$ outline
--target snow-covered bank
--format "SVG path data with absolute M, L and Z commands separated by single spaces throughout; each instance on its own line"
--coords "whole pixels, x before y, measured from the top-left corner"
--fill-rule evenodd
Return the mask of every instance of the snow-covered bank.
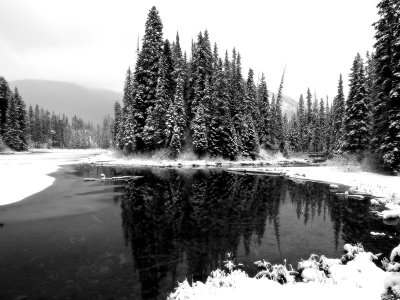
M 86 157 L 105 152 L 102 150 L 62 150 L 58 149 L 50 150 L 49 149 L 12 154 L 4 154 L 0 155 L 0 180 L 1 188 L 0 205 L 10 204 L 21 200 L 46 188 L 53 184 L 55 179 L 48 175 L 58 170 L 60 165 L 72 164 Z
M 343 171 L 341 167 L 327 166 L 323 166 L 311 163 L 305 159 L 286 159 L 280 155 L 270 156 L 263 160 L 243 160 L 239 161 L 211 160 L 174 160 L 152 159 L 144 156 L 143 158 L 132 158 L 119 155 L 112 151 L 108 151 L 99 155 L 90 157 L 80 161 L 80 163 L 87 163 L 99 165 L 126 166 L 178 167 L 180 168 L 207 167 L 216 167 L 229 168 L 232 170 L 243 171 L 247 170 L 254 173 L 273 173 L 285 175 L 291 178 L 298 179 L 316 181 L 321 181 L 330 183 L 347 185 L 358 191 L 387 199 L 393 201 L 400 201 L 400 176 L 395 176 L 383 175 L 378 173 L 357 171 L 349 172 Z
M 107 166 L 138 166 L 161 167 L 193 168 L 210 167 L 253 167 L 268 166 L 272 165 L 277 166 L 292 166 L 296 165 L 298 166 L 313 165 L 311 162 L 305 159 L 286 159 L 281 154 L 271 155 L 264 159 L 252 160 L 251 159 L 245 160 L 233 161 L 218 159 L 179 159 L 174 160 L 170 159 L 162 159 L 146 156 L 147 155 L 133 157 L 125 156 L 119 154 L 113 151 L 108 151 L 102 154 L 82 160 L 80 163 L 86 163 Z
M 282 169 L 286 174 L 292 178 L 304 178 L 309 180 L 324 181 L 331 183 L 342 184 L 350 186 L 356 190 L 373 195 L 376 197 L 381 197 L 394 200 L 400 200 L 400 176 L 392 176 L 369 172 L 356 171 L 354 172 L 346 172 L 337 167 L 330 167 L 322 166 L 317 168 L 313 167 L 302 167 L 284 168 Z
M 329 183 L 334 192 L 338 185 L 350 186 L 349 190 L 342 194 L 344 197 L 357 200 L 363 200 L 367 195 L 370 199 L 371 205 L 376 209 L 376 214 L 384 219 L 389 219 L 400 218 L 400 177 L 380 174 L 371 172 L 355 171 L 344 171 L 339 167 L 330 166 L 308 167 L 299 167 L 293 166 L 291 167 L 284 167 L 242 168 L 229 168 L 234 172 L 244 172 L 250 174 L 263 174 L 280 175 L 298 181 L 312 181 Z
M 346 244 L 344 248 L 352 259 L 346 263 L 338 259 L 327 259 L 323 256 L 319 257 L 313 254 L 309 260 L 300 262 L 297 271 L 293 271 L 290 266 L 283 265 L 273 266 L 264 261 L 265 269 L 251 279 L 243 270 L 232 271 L 235 265 L 231 262 L 227 262 L 226 267 L 230 269 L 227 273 L 219 269 L 211 273 L 206 282 L 194 282 L 190 284 L 187 280 L 179 284 L 178 288 L 169 296 L 168 300 L 220 299 L 252 299 L 265 298 L 294 299 L 372 299 L 377 300 L 386 295 L 394 295 L 399 296 L 400 286 L 400 273 L 392 272 L 388 267 L 386 272 L 375 265 L 372 260 L 377 260 L 379 255 L 375 255 L 369 252 L 365 252 L 362 247 Z M 293 273 L 297 275 L 300 271 L 303 282 L 295 281 Z M 389 262 L 385 259 L 387 265 L 393 266 L 397 263 Z M 281 284 L 277 282 L 284 280 L 285 284 Z M 255 263 L 263 266 L 261 262 Z M 354 248 L 356 253 L 351 253 Z
M 347 171 L 339 166 L 325 166 L 318 164 L 314 164 L 305 159 L 286 159 L 280 155 L 270 155 L 262 160 L 243 160 L 237 161 L 215 160 L 211 159 L 205 160 L 187 160 L 183 159 L 171 160 L 159 159 L 152 157 L 145 156 L 139 157 L 129 157 L 123 156 L 113 151 L 108 151 L 99 155 L 86 158 L 79 162 L 105 166 L 143 166 L 154 167 L 191 168 L 218 167 L 228 169 L 234 172 L 243 172 L 255 174 L 262 174 L 281 175 L 296 180 L 305 180 L 316 181 L 350 186 L 351 195 L 349 197 L 355 199 L 361 199 L 365 198 L 360 194 L 368 194 L 376 198 L 371 200 L 371 204 L 385 209 L 379 214 L 383 219 L 400 217 L 400 176 L 395 176 L 383 175 L 378 173 L 358 171 Z

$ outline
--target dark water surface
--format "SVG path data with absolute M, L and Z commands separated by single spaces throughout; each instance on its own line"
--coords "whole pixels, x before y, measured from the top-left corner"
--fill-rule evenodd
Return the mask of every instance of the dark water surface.
M 264 258 L 273 263 L 281 263 L 285 257 L 294 267 L 301 258 L 306 258 L 312 253 L 323 254 L 329 257 L 341 257 L 344 243 L 362 242 L 367 250 L 386 255 L 399 243 L 398 233 L 400 225 L 384 223 L 370 214 L 368 201 L 344 200 L 331 194 L 327 185 L 314 183 L 298 183 L 279 177 L 240 175 L 218 170 L 192 170 L 142 169 L 84 166 L 74 167 L 68 166 L 55 173 L 56 180 L 53 186 L 20 202 L 0 207 L 0 266 L 0 299 L 164 299 L 182 280 L 205 280 L 211 271 L 222 266 L 228 252 L 232 253 L 251 275 L 255 274 L 254 261 Z M 99 177 L 102 172 L 108 177 L 123 175 L 140 175 L 144 177 L 128 184 L 118 184 L 82 181 L 82 177 Z M 385 232 L 388 236 L 375 238 L 370 235 L 371 231 Z

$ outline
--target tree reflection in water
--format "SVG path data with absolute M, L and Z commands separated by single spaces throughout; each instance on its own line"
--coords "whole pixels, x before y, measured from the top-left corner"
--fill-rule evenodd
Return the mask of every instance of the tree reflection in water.
M 156 169 L 125 169 L 103 168 L 97 171 L 109 176 L 122 175 L 142 175 L 143 177 L 120 189 L 122 193 L 119 199 L 122 210 L 122 223 L 126 244 L 131 247 L 136 269 L 139 273 L 143 299 L 164 299 L 179 282 L 186 278 L 190 281 L 205 280 L 212 270 L 221 267 L 227 253 L 231 252 L 234 257 L 246 257 L 256 245 L 261 245 L 266 238 L 275 239 L 279 253 L 277 259 L 289 258 L 282 256 L 292 255 L 293 260 L 300 260 L 299 253 L 288 253 L 286 233 L 282 235 L 281 228 L 287 217 L 280 211 L 289 207 L 294 213 L 292 218 L 299 220 L 303 227 L 318 226 L 329 221 L 331 232 L 323 233 L 319 238 L 324 241 L 322 246 L 326 244 L 340 254 L 343 243 L 363 242 L 367 249 L 386 254 L 397 242 L 386 237 L 378 240 L 371 237 L 370 231 L 383 231 L 395 237 L 398 227 L 385 225 L 380 220 L 373 218 L 369 211 L 368 201 L 355 201 L 340 199 L 330 193 L 327 185 L 308 182 L 299 184 L 281 177 L 239 175 L 220 171 Z M 290 228 L 295 234 L 299 227 Z M 271 227 L 271 232 L 266 232 Z

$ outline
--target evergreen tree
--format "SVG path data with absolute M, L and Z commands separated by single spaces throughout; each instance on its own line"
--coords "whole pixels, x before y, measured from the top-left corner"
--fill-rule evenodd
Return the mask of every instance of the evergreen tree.
M 8 105 L 9 102 L 11 97 L 11 92 L 8 83 L 5 79 L 5 78 L 0 76 L 0 139 L 4 132 L 5 130 L 6 116 Z
M 177 80 L 177 85 L 174 100 L 171 111 L 172 111 L 173 124 L 172 128 L 173 128 L 171 140 L 170 144 L 170 148 L 174 157 L 175 157 L 180 153 L 182 148 L 184 144 L 184 135 L 186 123 L 186 115 L 184 105 L 183 92 L 183 88 L 184 82 L 180 75 Z
M 6 115 L 6 120 L 4 128 L 3 141 L 11 148 L 15 150 L 20 150 L 21 141 L 20 138 L 20 130 L 17 118 L 17 113 L 16 100 L 15 96 L 13 96 L 9 99 L 8 103 Z
M 192 82 L 194 82 L 193 100 L 191 101 L 189 109 L 189 117 L 192 121 L 195 112 L 199 103 L 203 101 L 204 95 L 205 90 L 206 80 L 211 80 L 213 76 L 212 74 L 213 66 L 213 57 L 210 43 L 208 33 L 209 32 L 205 31 L 204 36 L 200 31 L 196 45 L 194 48 L 193 59 L 192 65 L 193 71 L 192 75 L 193 77 Z M 209 109 L 206 103 L 203 104 L 206 110 Z
M 331 110 L 329 106 L 328 96 L 327 99 L 325 109 L 325 115 L 326 113 L 324 126 L 325 138 L 325 148 L 326 152 L 330 153 L 332 146 L 332 138 L 333 134 L 332 129 L 332 117 Z
M 237 138 L 229 109 L 228 81 L 229 71 L 222 69 L 222 61 L 219 59 L 217 70 L 215 72 L 214 85 L 213 89 L 211 115 L 210 127 L 208 143 L 209 152 L 214 155 L 221 156 L 225 158 L 234 159 L 238 153 Z M 225 62 L 225 69 L 230 65 Z
M 258 95 L 260 106 L 260 121 L 257 126 L 258 126 L 260 133 L 259 137 L 260 139 L 260 144 L 267 149 L 271 149 L 271 136 L 270 132 L 271 120 L 271 114 L 269 101 L 269 97 L 267 87 L 265 80 L 264 73 L 262 73 L 261 80 L 258 89 Z
M 299 101 L 298 104 L 297 117 L 298 127 L 298 135 L 297 133 L 298 139 L 298 147 L 300 151 L 306 151 L 307 145 L 306 147 L 307 138 L 307 134 L 306 136 L 307 130 L 307 117 L 305 112 L 303 95 L 300 95 Z
M 343 88 L 343 84 L 342 75 L 340 74 L 338 85 L 338 92 L 333 102 L 332 119 L 332 146 L 334 150 L 338 150 L 342 142 L 343 130 L 343 126 L 345 114 L 345 102 Z
M 281 151 L 283 150 L 283 146 L 282 144 L 284 140 L 283 128 L 282 109 L 282 96 L 285 71 L 284 69 L 282 76 L 276 100 L 276 107 L 275 109 L 276 121 L 275 125 L 277 126 L 277 138 L 279 146 Z
M 121 135 L 119 140 L 118 149 L 124 149 L 127 153 L 131 153 L 135 148 L 135 129 L 139 130 L 136 126 L 134 117 L 135 113 L 134 111 L 133 90 L 133 81 L 132 74 L 130 68 L 128 68 L 125 79 L 122 102 L 123 102 L 122 112 L 121 131 Z
M 117 100 L 114 105 L 114 114 L 113 143 L 114 147 L 117 148 L 122 149 L 119 147 L 123 146 L 123 143 L 121 142 L 122 138 L 122 124 L 123 126 L 122 117 L 122 113 L 121 106 Z
M 143 132 L 143 138 L 148 150 L 153 150 L 161 147 L 167 143 L 166 128 L 166 117 L 169 105 L 173 96 L 173 88 L 175 84 L 173 77 L 173 65 L 169 41 L 166 40 L 160 61 L 158 82 L 157 86 L 156 101 L 153 109 L 149 112 Z
M 312 114 L 310 126 L 311 136 L 311 140 L 309 148 L 310 151 L 317 152 L 319 151 L 319 146 L 321 142 L 320 136 L 321 134 L 321 130 L 318 115 L 318 101 L 315 95 L 314 98 L 312 110 Z
M 310 126 L 312 123 L 313 115 L 312 104 L 313 106 L 312 95 L 310 91 L 310 88 L 308 88 L 307 91 L 307 97 L 306 95 L 307 103 L 307 109 L 306 113 L 307 119 L 307 126 Z
M 27 117 L 26 108 L 25 104 L 20 95 L 17 88 L 15 88 L 13 96 L 15 101 L 15 105 L 17 122 L 19 131 L 19 136 L 18 136 L 20 143 L 17 150 L 24 150 L 28 149 L 28 142 L 27 137 L 28 133 L 27 124 Z
M 291 150 L 294 151 L 299 151 L 301 150 L 300 143 L 299 134 L 300 132 L 298 114 L 297 116 L 295 115 L 290 121 L 289 123 L 288 130 L 287 138 L 288 144 Z
M 270 132 L 271 138 L 271 149 L 276 150 L 278 149 L 278 143 L 277 120 L 276 103 L 275 98 L 275 94 L 272 95 L 271 106 L 271 124 L 270 128 L 271 128 Z
M 325 150 L 327 138 L 327 133 L 325 125 L 326 123 L 326 119 L 325 104 L 323 98 L 321 98 L 320 102 L 318 119 L 319 131 L 319 136 L 320 141 L 318 147 L 318 151 L 321 152 Z
M 34 124 L 32 132 L 33 132 L 33 139 L 34 145 L 35 147 L 39 147 L 42 138 L 41 127 L 41 119 L 39 107 L 38 105 L 35 105 L 34 117 L 34 121 L 33 124 Z
M 162 30 L 163 26 L 157 9 L 153 6 L 148 15 L 145 27 L 145 33 L 142 42 L 142 49 L 138 55 L 133 82 L 133 102 L 132 109 L 133 117 L 134 137 L 135 139 L 129 146 L 139 151 L 143 150 L 145 145 L 143 139 L 143 131 L 146 124 L 147 117 L 152 111 L 156 101 L 156 96 L 159 73 L 159 63 L 162 52 L 163 42 L 163 35 Z M 129 134 L 124 137 L 130 139 L 130 135 Z
M 242 135 L 246 133 L 242 132 L 245 116 L 244 100 L 245 96 L 245 87 L 243 78 L 242 74 L 241 61 L 241 56 L 239 52 L 237 54 L 234 50 L 232 61 L 232 75 L 231 84 L 232 88 L 231 109 L 231 114 L 237 136 L 238 140 L 238 148 L 240 153 L 244 151 L 242 143 Z
M 193 133 L 192 137 L 194 150 L 200 157 L 205 154 L 208 148 L 207 127 L 204 104 L 200 103 L 197 108 L 193 121 L 191 124 L 191 129 Z M 210 92 L 207 86 L 205 92 L 205 97 L 210 97 Z
M 309 87 L 307 90 L 306 100 L 307 100 L 306 120 L 306 124 L 305 141 L 305 151 L 308 151 L 312 141 L 313 127 L 312 129 L 313 116 L 312 103 L 313 105 L 312 96 L 310 89 Z
M 28 111 L 27 131 L 28 141 L 29 141 L 28 144 L 31 144 L 33 141 L 33 137 L 34 119 L 34 114 L 32 106 L 30 104 Z
M 376 85 L 377 91 L 377 96 L 373 106 L 374 107 L 373 114 L 374 118 L 372 147 L 383 161 L 384 165 L 388 168 L 400 172 L 400 166 L 400 84 L 400 21 L 399 17 L 400 5 L 397 0 L 382 0 L 378 5 L 378 13 L 380 18 L 375 24 L 376 33 L 375 56 Z
M 342 145 L 342 150 L 353 151 L 351 152 L 366 150 L 369 146 L 369 134 L 370 128 L 369 123 L 369 112 L 367 102 L 367 97 L 365 87 L 365 79 L 363 62 L 360 55 L 358 53 L 354 60 L 350 75 L 349 94 L 346 105 L 345 112 L 344 135 L 344 141 Z
M 252 111 L 252 107 L 254 104 L 256 95 L 253 77 L 253 72 L 250 68 L 248 75 L 247 82 L 246 80 L 245 100 L 243 104 L 243 118 L 240 131 L 240 135 L 242 151 L 242 155 L 247 156 L 254 158 L 258 152 L 259 148 L 259 140 L 256 128 L 256 125 Z

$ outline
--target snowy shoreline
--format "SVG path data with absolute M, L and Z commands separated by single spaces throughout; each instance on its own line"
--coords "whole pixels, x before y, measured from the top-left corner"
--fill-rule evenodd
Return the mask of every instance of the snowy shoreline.
M 241 172 L 251 174 L 267 174 L 287 176 L 292 179 L 299 180 L 305 180 L 323 182 L 330 184 L 339 184 L 349 186 L 351 190 L 372 195 L 375 197 L 384 198 L 395 202 L 400 201 L 400 177 L 380 174 L 371 172 L 355 171 L 344 171 L 339 167 L 322 165 L 313 163 L 305 159 L 286 159 L 281 156 L 277 156 L 262 160 L 223 161 L 213 160 L 167 160 L 142 158 L 117 157 L 113 151 L 108 151 L 99 155 L 90 157 L 79 162 L 82 163 L 94 164 L 100 166 L 136 166 L 170 168 L 223 168 L 232 171 Z
M 50 174 L 55 172 L 63 165 L 73 164 L 87 156 L 92 156 L 104 152 L 104 150 L 96 150 L 92 149 L 88 150 L 41 149 L 35 149 L 28 152 L 5 153 L 0 155 L 0 180 L 2 188 L 2 194 L 0 200 L 0 206 L 11 204 L 22 200 L 45 189 L 53 184 L 55 180 Z
M 400 217 L 400 177 L 396 176 L 384 175 L 372 172 L 367 172 L 359 170 L 345 171 L 339 166 L 327 166 L 323 164 L 313 163 L 306 159 L 287 159 L 279 155 L 274 155 L 262 160 L 244 160 L 236 161 L 214 160 L 167 160 L 148 158 L 144 156 L 143 158 L 133 158 L 121 156 L 112 151 L 107 151 L 98 155 L 88 157 L 78 162 L 102 166 L 110 166 L 149 167 L 193 169 L 200 168 L 219 168 L 232 172 L 236 172 L 257 175 L 275 175 L 284 176 L 292 180 L 301 182 L 308 181 L 319 182 L 329 184 L 334 192 L 338 192 L 338 185 L 349 187 L 344 191 L 340 191 L 340 194 L 346 198 L 351 198 L 357 200 L 370 199 L 371 205 L 375 210 L 376 215 L 384 219 L 396 219 Z

